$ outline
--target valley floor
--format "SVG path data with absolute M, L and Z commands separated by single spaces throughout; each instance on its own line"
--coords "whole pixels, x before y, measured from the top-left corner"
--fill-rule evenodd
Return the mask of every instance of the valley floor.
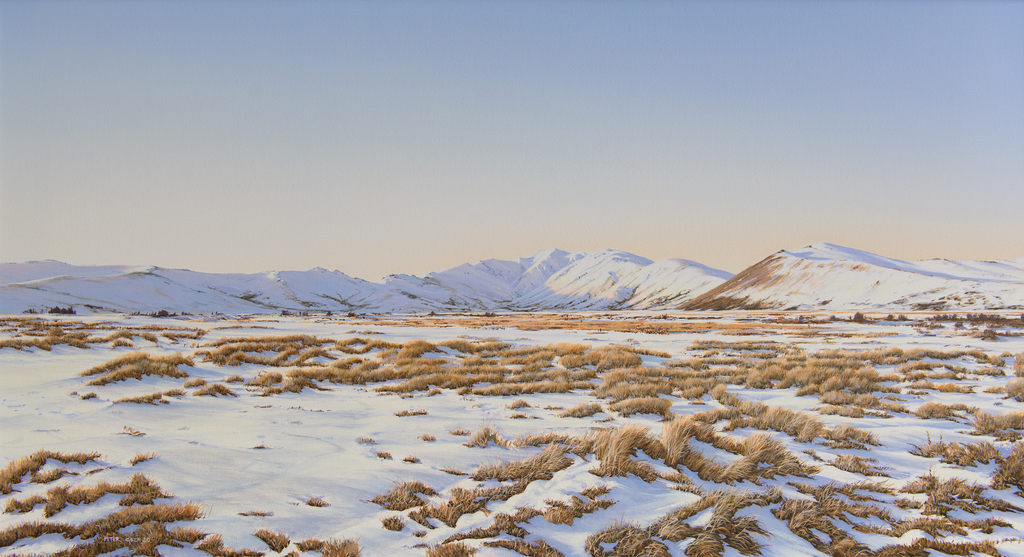
M 626 312 L 475 315 L 281 316 L 155 318 L 143 316 L 0 316 L 0 551 L 4 555 L 316 555 L 541 556 L 664 555 L 1024 555 L 1024 325 L 1018 312 L 980 316 L 808 314 L 757 312 L 680 313 Z

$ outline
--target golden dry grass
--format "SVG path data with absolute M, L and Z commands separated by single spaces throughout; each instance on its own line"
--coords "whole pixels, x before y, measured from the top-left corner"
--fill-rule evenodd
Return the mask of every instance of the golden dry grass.
M 601 405 L 596 403 L 582 403 L 558 414 L 559 417 L 585 418 L 603 411 Z
M 285 534 L 265 529 L 256 530 L 253 535 L 265 543 L 274 551 L 280 553 L 291 543 L 289 537 Z
M 46 464 L 47 460 L 54 460 L 66 464 L 72 462 L 81 464 L 101 458 L 100 453 L 66 453 L 51 451 L 43 449 L 27 457 L 22 457 L 11 462 L 0 472 L 0 494 L 6 495 L 12 493 L 14 485 L 18 484 L 26 474 L 32 474 L 37 472 Z
M 194 396 L 211 396 L 215 397 L 220 396 L 224 396 L 237 397 L 233 390 L 222 384 L 209 384 L 192 392 Z
M 505 439 L 501 436 L 500 432 L 491 426 L 483 426 L 473 433 L 463 446 L 485 448 L 492 443 L 500 447 L 509 448 L 511 445 L 511 441 Z
M 1013 447 L 1009 455 L 998 463 L 998 467 L 993 479 L 992 485 L 996 489 L 1005 489 L 1011 486 L 1017 488 L 1017 495 L 1024 497 L 1024 443 L 1017 442 Z
M 977 466 L 978 462 L 988 464 L 992 461 L 1001 459 L 1000 452 L 990 443 L 986 441 L 967 444 L 949 443 L 941 441 L 932 441 L 929 434 L 926 443 L 919 445 L 914 445 L 914 449 L 909 452 L 915 455 L 926 457 L 939 457 L 943 463 L 954 464 L 960 466 Z
M 178 389 L 171 389 L 171 390 L 132 397 L 125 397 L 114 401 L 115 404 L 121 403 L 150 404 L 154 405 L 159 404 L 165 404 L 169 403 L 162 397 L 180 397 L 186 395 L 185 391 Z
M 425 554 L 426 557 L 471 557 L 477 553 L 477 549 L 462 542 L 455 542 L 447 544 L 434 544 L 428 547 Z
M 190 367 L 194 365 L 192 360 L 179 354 L 173 354 L 166 356 L 152 356 L 143 352 L 133 352 L 82 372 L 78 376 L 87 377 L 99 375 L 97 378 L 87 381 L 85 385 L 100 386 L 131 379 L 140 379 L 144 376 L 152 376 L 178 378 L 188 378 L 188 374 L 177 367 L 181 365 Z

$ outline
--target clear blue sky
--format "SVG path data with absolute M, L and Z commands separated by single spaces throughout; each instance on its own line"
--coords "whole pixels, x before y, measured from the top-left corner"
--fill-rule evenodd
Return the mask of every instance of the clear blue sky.
M 553 246 L 572 251 L 618 248 L 654 259 L 680 256 L 734 272 L 780 249 L 827 241 L 904 259 L 1017 259 L 1024 250 L 1024 2 L 839 1 L 751 2 L 469 2 L 0 1 L 0 262 L 53 258 L 79 264 L 152 264 L 216 272 L 325 267 L 372 280 L 393 272 L 424 273 L 487 257 L 514 258 Z

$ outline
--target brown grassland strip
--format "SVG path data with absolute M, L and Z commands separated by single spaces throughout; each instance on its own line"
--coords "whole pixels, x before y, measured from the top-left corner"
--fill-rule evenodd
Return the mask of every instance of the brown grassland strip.
M 82 377 L 100 376 L 85 383 L 90 386 L 99 386 L 131 379 L 140 379 L 144 376 L 155 376 L 177 378 L 189 378 L 188 374 L 177 367 L 183 365 L 190 367 L 194 365 L 192 359 L 178 354 L 173 354 L 166 356 L 152 356 L 143 352 L 133 352 L 82 372 L 78 375 Z

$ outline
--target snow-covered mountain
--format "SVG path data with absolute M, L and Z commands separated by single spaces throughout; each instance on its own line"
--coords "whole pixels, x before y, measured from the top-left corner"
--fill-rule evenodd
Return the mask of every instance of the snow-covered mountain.
M 834 310 L 875 309 L 938 310 L 1024 309 L 1024 259 L 1009 261 L 951 261 L 942 259 L 908 262 L 822 242 L 799 250 L 778 252 L 741 272 L 722 284 L 678 306 L 683 309 L 825 309 Z
M 676 306 L 724 282 L 732 275 L 687 260 L 673 259 L 656 262 L 625 252 L 609 250 L 593 253 L 571 253 L 560 250 L 544 250 L 530 257 L 509 261 L 487 260 L 421 276 L 392 275 L 377 284 L 323 269 L 249 274 L 217 274 L 156 267 L 109 266 L 80 267 L 52 261 L 0 265 L 0 313 L 16 313 L 29 309 L 73 306 L 80 312 L 150 312 L 162 310 L 195 313 L 266 313 L 286 310 L 413 312 L 462 310 L 661 309 Z

